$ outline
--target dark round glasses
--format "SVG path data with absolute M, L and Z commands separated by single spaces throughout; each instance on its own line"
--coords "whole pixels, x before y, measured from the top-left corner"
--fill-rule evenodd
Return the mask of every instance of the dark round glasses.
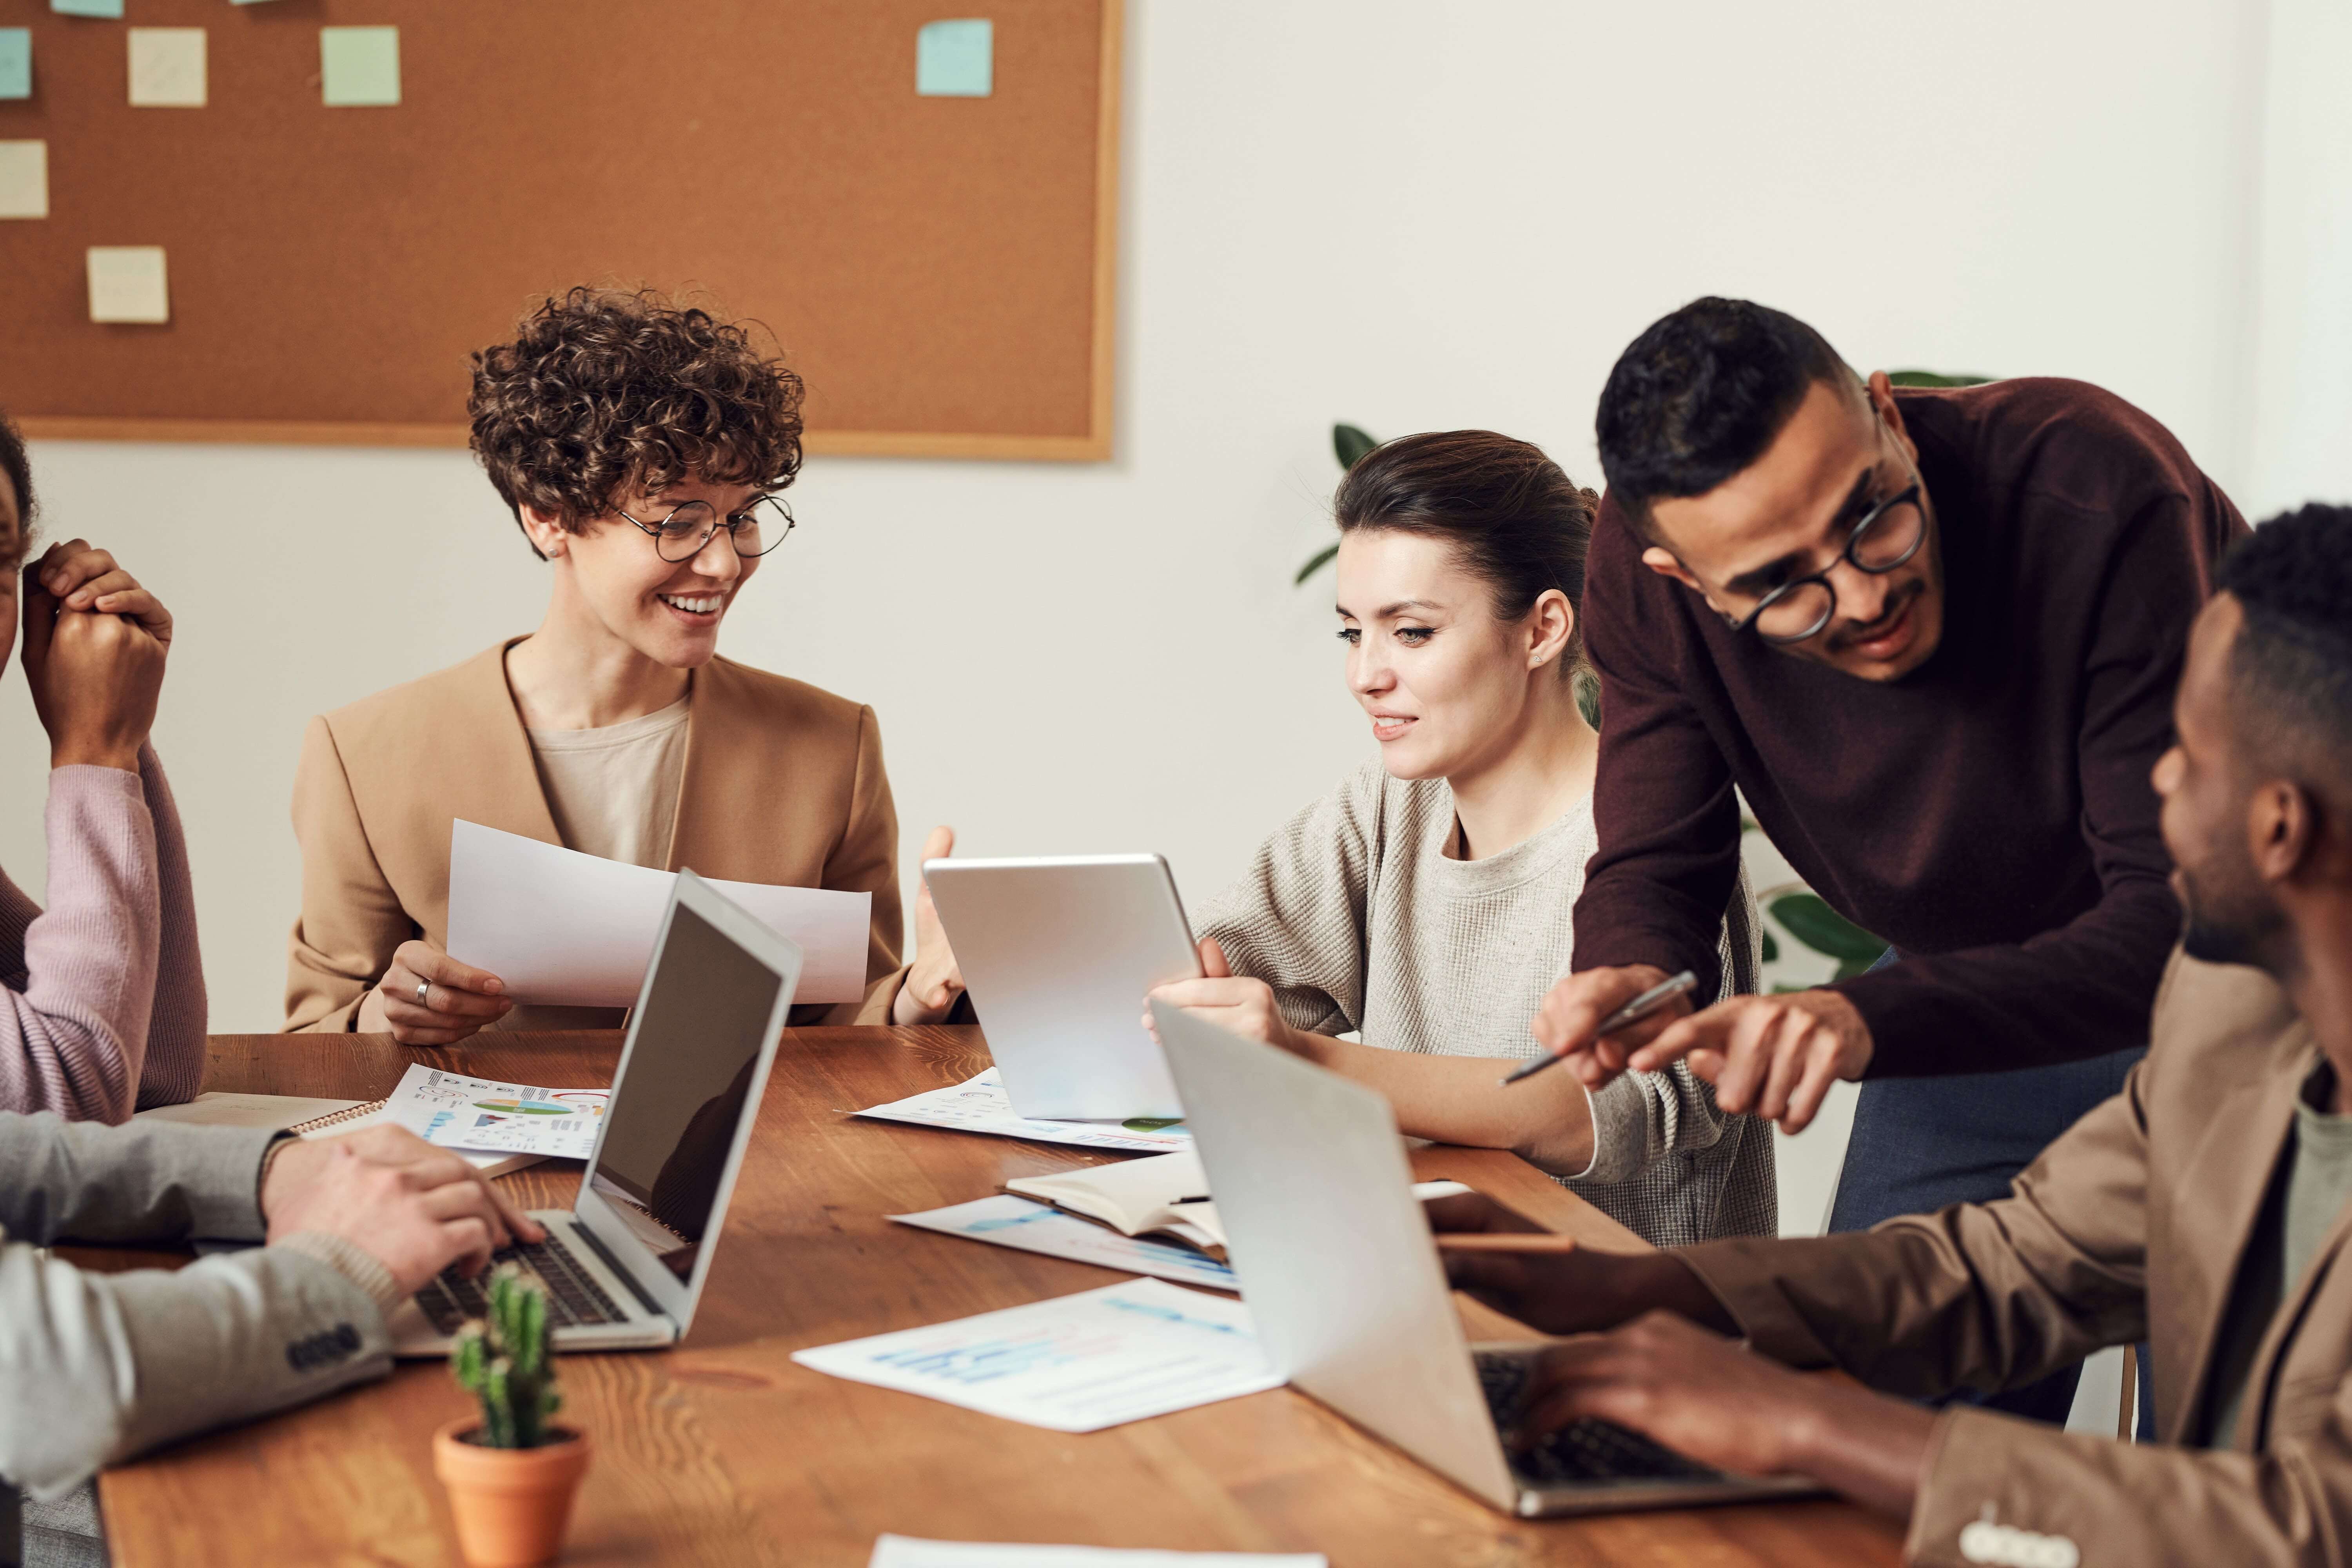
M 617 514 L 654 539 L 657 553 L 665 562 L 683 562 L 698 554 L 722 526 L 730 534 L 737 555 L 746 559 L 762 556 L 782 544 L 796 524 L 782 497 L 769 496 L 761 499 L 744 510 L 722 520 L 716 508 L 701 500 L 688 501 L 656 521 L 645 521 L 615 508 Z
M 1916 480 L 1902 490 L 1872 507 L 1853 526 L 1840 558 L 1865 574 L 1881 574 L 1898 569 L 1915 556 L 1926 536 L 1921 484 Z M 1763 640 L 1779 646 L 1802 642 L 1820 633 L 1836 616 L 1836 595 L 1830 578 L 1834 563 L 1824 571 L 1780 584 L 1765 594 L 1748 615 L 1730 623 L 1734 632 L 1753 628 Z

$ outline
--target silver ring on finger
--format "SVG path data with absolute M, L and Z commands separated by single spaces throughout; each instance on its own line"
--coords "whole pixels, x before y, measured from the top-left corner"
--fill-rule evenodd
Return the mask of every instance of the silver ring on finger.
M 419 980 L 415 995 L 415 1005 L 420 1008 L 429 1011 L 428 994 L 430 981 Z

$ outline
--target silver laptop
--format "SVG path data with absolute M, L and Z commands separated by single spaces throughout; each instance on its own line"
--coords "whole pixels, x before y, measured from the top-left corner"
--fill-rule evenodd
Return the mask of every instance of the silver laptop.
M 1624 1427 L 1588 1418 L 1572 1424 L 1525 1454 L 1511 1454 L 1503 1438 L 1524 1410 L 1534 1344 L 1472 1346 L 1465 1338 L 1391 1110 L 1382 1095 L 1157 1002 L 1152 1008 L 1259 1340 L 1293 1385 L 1408 1453 L 1496 1509 L 1529 1517 L 1815 1495 L 1809 1481 L 1739 1478 L 1694 1464 Z
M 1013 1110 L 1026 1118 L 1078 1120 L 1174 1119 L 1183 1113 L 1160 1050 L 1142 1024 L 1143 998 L 1153 986 L 1201 973 L 1192 935 L 1168 863 L 1155 854 L 1023 858 L 927 860 L 923 871 Z
M 572 1210 L 532 1211 L 549 1231 L 545 1242 L 509 1247 L 498 1258 L 515 1261 L 546 1286 L 554 1345 L 568 1352 L 672 1345 L 686 1335 L 702 1290 L 802 968 L 803 952 L 688 871 L 680 872 L 626 1036 L 604 1119 Z M 463 1321 L 484 1313 L 483 1279 L 467 1279 L 452 1268 L 397 1309 L 389 1326 L 400 1356 L 442 1355 Z

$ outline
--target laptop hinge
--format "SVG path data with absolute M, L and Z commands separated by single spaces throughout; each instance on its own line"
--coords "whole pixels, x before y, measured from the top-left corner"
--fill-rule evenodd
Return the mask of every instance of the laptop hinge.
M 585 1244 L 604 1264 L 609 1270 L 625 1283 L 649 1316 L 667 1319 L 667 1313 L 647 1292 L 630 1270 L 622 1264 L 588 1226 L 579 1223 L 575 1215 L 572 1233 Z

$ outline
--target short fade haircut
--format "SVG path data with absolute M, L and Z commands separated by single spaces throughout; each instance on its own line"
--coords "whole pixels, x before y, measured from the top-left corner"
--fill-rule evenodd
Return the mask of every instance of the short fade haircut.
M 1653 500 L 1705 494 L 1751 465 L 1773 441 L 1816 381 L 1843 388 L 1859 387 L 1853 373 L 1819 333 L 1792 315 L 1748 301 L 1706 296 L 1654 322 L 1620 355 L 1602 391 L 1595 420 L 1599 452 L 1611 495 L 1646 534 Z
M 2256 765 L 2282 769 L 2326 796 L 2336 811 L 2352 813 L 2352 507 L 2313 503 L 2264 522 L 2224 555 L 2217 573 L 2217 589 L 2234 596 L 2245 618 L 2231 652 L 2232 706 L 2239 735 Z
M 471 447 L 520 523 L 523 505 L 551 514 L 568 532 L 581 532 L 631 489 L 653 491 L 691 477 L 708 482 L 779 489 L 792 483 L 802 464 L 803 385 L 799 376 L 757 345 L 746 328 L 655 294 L 579 287 L 545 301 L 521 322 L 515 341 L 484 349 L 472 357 Z

